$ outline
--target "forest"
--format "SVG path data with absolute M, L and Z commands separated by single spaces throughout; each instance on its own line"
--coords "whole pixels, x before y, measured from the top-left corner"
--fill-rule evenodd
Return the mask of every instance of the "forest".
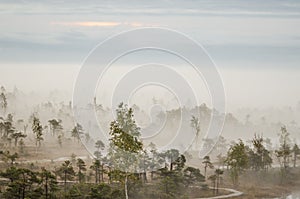
M 293 122 L 287 124 L 279 123 L 267 123 L 264 117 L 258 125 L 251 122 L 247 113 L 245 122 L 240 122 L 232 113 L 227 113 L 224 128 L 224 133 L 218 137 L 216 143 L 212 139 L 204 137 L 203 132 L 207 128 L 212 110 L 204 104 L 198 107 L 188 108 L 184 107 L 157 114 L 157 119 L 166 116 L 165 131 L 172 131 L 173 126 L 178 122 L 178 114 L 184 111 L 186 126 L 183 130 L 193 132 L 195 138 L 188 150 L 184 151 L 174 148 L 162 150 L 153 142 L 148 143 L 143 141 L 142 134 L 149 132 L 152 128 L 145 129 L 139 126 L 137 121 L 139 116 L 143 118 L 143 111 L 135 105 L 131 107 L 121 102 L 114 110 L 116 117 L 110 120 L 104 114 L 110 111 L 96 102 L 88 106 L 94 106 L 103 119 L 109 138 L 108 145 L 102 140 L 96 140 L 89 133 L 93 127 L 86 129 L 80 124 L 75 122 L 72 115 L 72 108 L 70 103 L 58 103 L 47 101 L 36 104 L 27 103 L 32 96 L 28 96 L 17 89 L 8 92 L 2 85 L 0 97 L 1 112 L 0 123 L 0 197 L 9 199 L 18 198 L 81 198 L 118 199 L 141 198 L 150 199 L 159 198 L 163 199 L 176 198 L 209 198 L 228 195 L 228 198 L 273 198 L 284 197 L 296 192 L 300 184 L 300 150 L 296 139 L 299 134 L 299 127 Z M 204 147 L 211 148 L 210 153 L 203 157 L 199 157 L 197 152 L 202 142 Z M 85 148 L 85 144 L 93 144 L 94 151 L 90 154 Z M 242 135 L 239 131 L 249 132 L 248 136 Z M 262 129 L 275 132 L 263 133 Z M 229 132 L 238 136 L 227 136 Z

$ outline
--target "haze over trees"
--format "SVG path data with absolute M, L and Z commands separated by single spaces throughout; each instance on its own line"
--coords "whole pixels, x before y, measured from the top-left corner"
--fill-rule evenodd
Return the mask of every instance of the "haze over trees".
M 221 188 L 227 187 L 245 191 L 245 185 L 250 176 L 256 180 L 250 185 L 255 187 L 257 182 L 261 182 L 260 186 L 279 186 L 283 187 L 287 184 L 296 184 L 299 180 L 299 163 L 300 152 L 297 141 L 297 124 L 278 124 L 268 123 L 266 118 L 258 124 L 252 121 L 255 115 L 246 116 L 246 120 L 240 120 L 232 114 L 226 114 L 225 131 L 243 132 L 252 130 L 249 136 L 245 136 L 241 134 L 234 139 L 226 136 L 226 132 L 215 142 L 201 134 L 206 131 L 208 124 L 208 119 L 212 111 L 205 105 L 188 109 L 184 107 L 158 114 L 157 118 L 166 113 L 166 130 L 172 132 L 178 120 L 180 111 L 184 114 L 183 122 L 184 130 L 191 133 L 195 138 L 189 150 L 184 152 L 174 148 L 160 150 L 156 143 L 147 143 L 141 138 L 143 133 L 147 133 L 156 124 L 150 123 L 149 129 L 141 128 L 138 124 L 136 115 L 143 117 L 143 111 L 136 106 L 132 107 L 122 103 L 116 108 L 116 117 L 107 123 L 108 110 L 96 104 L 101 115 L 101 122 L 107 125 L 107 132 L 109 136 L 109 144 L 105 144 L 103 140 L 95 139 L 89 134 L 92 124 L 87 130 L 80 124 L 74 124 L 70 104 L 46 102 L 32 107 L 28 114 L 19 114 L 14 108 L 12 101 L 12 93 L 3 89 L 5 101 L 0 97 L 1 108 L 0 129 L 0 198 L 118 198 L 143 198 L 148 199 L 155 198 L 170 199 L 168 198 L 209 197 L 231 194 Z M 205 147 L 212 148 L 211 152 L 204 157 L 199 158 L 194 150 L 200 148 L 200 143 Z M 80 154 L 83 149 L 82 142 L 94 143 L 94 151 L 89 155 Z M 269 137 L 263 132 L 254 130 L 261 129 L 267 126 L 267 131 L 274 130 L 274 134 L 278 133 L 278 143 L 273 137 Z M 19 98 L 16 93 L 14 99 Z M 5 104 L 5 113 L 3 110 Z

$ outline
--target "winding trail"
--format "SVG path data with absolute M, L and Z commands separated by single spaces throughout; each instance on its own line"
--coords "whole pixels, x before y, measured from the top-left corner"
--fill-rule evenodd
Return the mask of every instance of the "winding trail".
M 228 198 L 235 197 L 243 195 L 243 192 L 238 191 L 233 189 L 227 188 L 219 188 L 219 190 L 223 190 L 227 191 L 232 192 L 231 194 L 216 196 L 212 197 L 200 198 L 192 198 L 195 199 L 219 199 Z M 210 187 L 208 188 L 212 189 L 214 188 Z

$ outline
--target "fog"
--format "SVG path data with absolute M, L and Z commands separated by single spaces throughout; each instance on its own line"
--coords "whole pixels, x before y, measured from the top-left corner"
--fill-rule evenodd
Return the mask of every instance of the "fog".
M 0 198 L 88 198 L 141 199 L 226 198 L 290 198 L 299 196 L 300 178 L 300 36 L 300 3 L 293 0 L 246 1 L 236 0 L 156 0 L 110 1 L 98 0 L 78 1 L 45 0 L 40 2 L 29 0 L 0 0 Z
M 254 69 L 218 68 L 223 81 L 226 95 L 226 119 L 222 135 L 233 140 L 238 137 L 246 140 L 251 138 L 256 133 L 268 136 L 277 144 L 276 138 L 281 125 L 287 125 L 292 135 L 299 137 L 300 111 L 300 93 L 296 92 L 300 79 L 300 72 L 295 69 Z M 49 114 L 41 109 L 48 102 L 52 103 L 57 111 L 71 103 L 75 80 L 80 70 L 81 65 L 39 64 L 18 65 L 2 64 L 0 77 L 1 83 L 8 91 L 19 93 L 12 103 L 9 103 L 8 112 L 13 113 L 16 118 L 27 118 L 37 111 L 45 125 L 51 116 L 61 118 L 55 112 Z M 178 93 L 174 93 L 160 85 L 153 85 L 142 87 L 132 93 L 128 93 L 128 99 L 121 99 L 116 103 L 124 102 L 138 107 L 136 121 L 144 130 L 146 138 L 149 131 L 162 128 L 162 135 L 167 137 L 176 127 L 170 124 L 158 123 L 157 116 L 162 112 L 167 117 L 167 112 L 179 110 L 185 107 L 188 112 L 183 111 L 175 117 L 183 122 L 181 131 L 192 132 L 189 123 L 191 116 L 198 114 L 195 108 L 205 104 L 210 110 L 214 108 L 211 103 L 210 95 L 203 80 L 187 67 L 181 66 L 175 68 L 190 84 L 197 98 L 196 102 L 189 99 L 189 95 L 184 99 L 178 99 Z M 131 66 L 115 66 L 106 71 L 100 82 L 96 91 L 97 104 L 102 106 L 104 112 L 98 114 L 103 132 L 108 133 L 109 122 L 113 120 L 113 112 L 116 107 L 112 107 L 111 101 L 114 89 L 123 76 L 131 70 Z M 202 128 L 204 139 L 208 127 L 210 114 L 206 114 Z M 77 119 L 67 116 L 67 129 L 71 129 Z M 68 114 L 74 114 L 69 109 Z M 165 140 L 160 137 L 156 140 Z M 182 88 L 183 96 L 185 91 Z
M 227 111 L 236 113 L 240 108 L 263 109 L 277 107 L 283 107 L 296 106 L 300 98 L 300 93 L 298 92 L 298 86 L 300 83 L 300 74 L 298 69 L 270 69 L 248 68 L 244 69 L 230 68 L 219 68 L 220 75 L 223 81 L 226 95 L 226 101 Z M 43 98 L 50 97 L 51 92 L 56 91 L 61 94 L 58 96 L 52 96 L 51 100 L 62 101 L 66 102 L 71 100 L 75 81 L 81 66 L 77 64 L 22 64 L 1 63 L 0 67 L 1 71 L 0 76 L 1 84 L 11 90 L 15 87 L 28 94 L 32 92 L 38 94 Z M 203 81 L 197 77 L 192 77 L 193 75 L 189 68 L 179 71 L 192 81 L 192 87 L 198 90 L 198 95 L 200 103 L 210 104 L 210 97 Z M 117 77 L 126 73 L 126 69 L 116 67 L 110 71 L 108 71 L 107 76 L 111 74 Z M 98 93 L 111 91 L 108 85 L 112 85 L 116 80 L 105 79 L 105 87 L 100 87 Z M 141 103 L 146 99 L 140 99 Z

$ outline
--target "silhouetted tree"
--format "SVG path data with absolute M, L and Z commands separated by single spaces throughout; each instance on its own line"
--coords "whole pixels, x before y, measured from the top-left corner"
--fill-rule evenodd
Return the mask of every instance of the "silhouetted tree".
M 35 135 L 36 144 L 36 148 L 41 146 L 41 142 L 43 139 L 43 132 L 42 134 L 43 129 L 42 124 L 41 126 L 40 120 L 36 117 L 33 118 L 32 130 Z
M 75 127 L 73 128 L 71 132 L 71 136 L 75 139 L 77 139 L 78 143 L 80 141 L 80 137 L 83 133 L 83 129 L 81 125 L 77 123 Z
M 294 144 L 292 151 L 293 153 L 293 167 L 295 168 L 297 164 L 296 161 L 297 161 L 297 157 L 300 153 L 300 150 L 297 144 Z
M 198 144 L 200 133 L 201 128 L 200 127 L 200 122 L 199 118 L 198 118 L 194 116 L 192 116 L 191 122 L 191 126 L 195 131 L 195 150 L 196 148 L 197 150 Z
M 74 175 L 75 177 L 75 172 L 73 167 L 70 161 L 68 160 L 66 160 L 61 166 L 58 170 L 58 174 L 59 174 L 61 179 L 63 179 L 64 183 L 64 188 L 66 194 L 67 184 L 67 180 L 73 180 Z
M 285 126 L 284 126 L 282 127 L 281 128 L 281 132 L 279 136 L 280 136 L 280 148 L 277 150 L 275 150 L 275 153 L 285 173 L 289 165 L 289 155 L 290 157 L 292 150 L 291 152 L 290 143 L 289 134 Z
M 207 177 L 207 168 L 211 168 L 212 169 L 213 168 L 213 164 L 211 163 L 210 158 L 209 156 L 205 156 L 203 159 L 202 164 L 204 164 L 204 168 L 205 172 L 204 175 L 206 179 Z
M 79 183 L 80 183 L 84 182 L 85 178 L 85 176 L 83 172 L 86 171 L 86 165 L 84 161 L 82 159 L 78 158 L 77 160 L 78 174 L 78 179 Z
M 42 185 L 44 190 L 44 194 L 46 199 L 51 198 L 52 198 L 53 193 L 58 190 L 57 182 L 56 178 L 51 172 L 47 170 L 43 167 L 42 166 L 42 171 L 40 172 L 41 182 Z
M 10 134 L 12 139 L 14 140 L 14 146 L 17 147 L 18 141 L 20 138 L 24 138 L 28 136 L 26 135 L 21 132 L 15 132 L 11 134 Z
M 8 105 L 6 96 L 4 92 L 1 92 L 0 97 L 0 108 L 1 106 L 3 117 L 6 113 L 7 107 Z

